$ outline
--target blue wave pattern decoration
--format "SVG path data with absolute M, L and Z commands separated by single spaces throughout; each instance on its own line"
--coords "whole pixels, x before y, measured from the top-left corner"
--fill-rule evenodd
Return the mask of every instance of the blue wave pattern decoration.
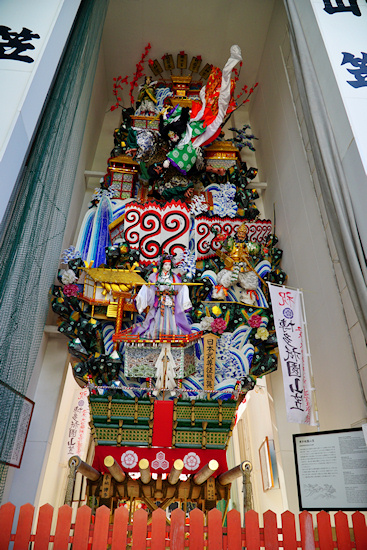
M 215 378 L 215 393 L 210 396 L 214 399 L 229 399 L 232 395 L 237 381 L 245 376 L 249 373 L 254 351 L 253 345 L 248 342 L 251 332 L 251 328 L 247 326 L 241 326 L 232 333 L 223 333 L 217 343 L 216 353 Z M 196 374 L 183 380 L 183 388 L 190 390 L 196 389 L 197 393 L 204 391 L 204 356 L 203 341 L 199 340 L 196 344 L 195 348 L 197 361 L 197 369 Z M 192 324 L 192 332 L 197 332 L 201 329 L 198 324 Z M 191 398 L 195 398 L 194 391 L 188 394 Z
M 77 242 L 76 249 L 82 252 L 82 258 L 85 262 L 87 260 L 88 254 L 91 238 L 93 227 L 96 209 L 91 209 L 86 212 L 84 217 Z
M 111 244 L 108 226 L 113 220 L 113 214 L 111 201 L 108 197 L 103 196 L 99 203 L 95 217 L 87 261 L 91 263 L 92 259 L 94 263 L 94 267 L 98 267 L 106 262 L 106 257 L 105 248 Z

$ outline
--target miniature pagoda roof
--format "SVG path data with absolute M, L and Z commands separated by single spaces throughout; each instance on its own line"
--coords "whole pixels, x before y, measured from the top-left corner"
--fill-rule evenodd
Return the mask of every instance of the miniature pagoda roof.
M 217 152 L 226 153 L 234 153 L 238 155 L 239 157 L 239 152 L 238 148 L 233 145 L 230 141 L 225 141 L 215 140 L 212 144 L 205 148 L 205 151 L 211 153 Z
M 120 269 L 100 268 L 82 268 L 94 281 L 102 283 L 111 283 L 129 285 L 143 285 L 147 283 L 137 272 L 133 271 Z
M 108 163 L 110 168 L 113 168 L 112 164 L 128 164 L 132 165 L 139 166 L 139 162 L 138 162 L 128 155 L 120 155 L 109 159 Z

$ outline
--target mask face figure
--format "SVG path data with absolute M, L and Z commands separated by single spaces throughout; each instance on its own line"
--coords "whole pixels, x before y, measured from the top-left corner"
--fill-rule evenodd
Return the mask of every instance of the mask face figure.
M 168 136 L 170 140 L 170 141 L 175 142 L 179 141 L 179 137 L 177 133 L 171 130 L 171 131 L 168 132 Z
M 171 269 L 171 262 L 169 261 L 165 261 L 163 264 L 162 270 L 166 275 Z
M 241 241 L 245 240 L 247 232 L 247 227 L 245 226 L 240 226 L 237 231 L 237 238 Z

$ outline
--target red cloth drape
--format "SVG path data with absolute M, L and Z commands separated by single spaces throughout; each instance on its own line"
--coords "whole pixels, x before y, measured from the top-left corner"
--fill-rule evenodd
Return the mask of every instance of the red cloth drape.
M 155 400 L 154 405 L 154 421 L 152 439 L 152 445 L 162 447 L 170 447 L 172 443 L 173 419 L 173 409 L 174 403 L 170 400 L 165 401 Z

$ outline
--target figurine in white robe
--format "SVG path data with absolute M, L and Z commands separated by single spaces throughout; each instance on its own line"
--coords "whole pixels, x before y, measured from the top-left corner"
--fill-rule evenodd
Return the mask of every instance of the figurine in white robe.
M 157 339 L 162 335 L 183 335 L 191 333 L 191 329 L 186 316 L 185 312 L 192 308 L 187 285 L 177 285 L 180 281 L 179 277 L 172 272 L 172 263 L 171 259 L 165 259 L 162 263 L 161 268 L 158 273 L 153 273 L 149 278 L 149 284 L 142 287 L 136 298 L 136 306 L 139 313 L 142 313 L 149 305 L 149 311 L 143 323 L 134 326 L 132 334 L 138 334 L 145 339 Z

